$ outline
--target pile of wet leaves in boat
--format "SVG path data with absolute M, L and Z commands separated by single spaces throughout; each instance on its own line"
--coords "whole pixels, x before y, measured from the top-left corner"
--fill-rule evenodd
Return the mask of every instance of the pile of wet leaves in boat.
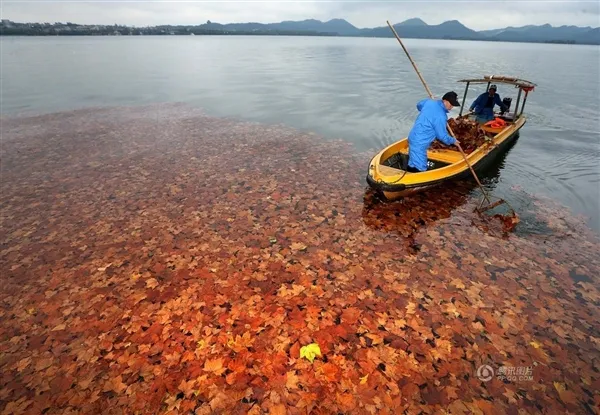
M 535 214 L 551 231 L 541 235 L 511 235 L 507 240 L 474 225 L 473 200 L 467 196 L 468 188 L 450 187 L 395 203 L 383 203 L 367 189 L 364 177 L 369 154 L 356 154 L 343 142 L 326 140 L 286 128 L 212 118 L 184 106 L 161 106 L 152 108 L 87 110 L 3 121 L 2 234 L 0 308 L 0 414 L 190 413 L 199 414 L 450 413 L 454 414 L 551 413 L 593 413 L 600 403 L 600 311 L 598 242 L 565 212 L 541 206 Z
M 467 118 L 458 118 L 460 119 L 450 118 L 448 124 L 459 141 L 462 148 L 465 154 L 469 154 L 476 150 L 477 148 L 486 143 L 486 137 L 485 132 L 476 121 L 470 120 Z M 450 147 L 444 144 L 438 140 L 434 140 L 430 148 L 433 149 L 446 149 Z

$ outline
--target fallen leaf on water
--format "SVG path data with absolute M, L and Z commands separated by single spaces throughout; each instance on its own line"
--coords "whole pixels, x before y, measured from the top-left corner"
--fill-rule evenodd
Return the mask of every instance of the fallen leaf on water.
M 103 391 L 113 391 L 117 393 L 122 393 L 127 387 L 127 385 L 122 382 L 122 376 L 120 375 L 112 378 L 108 380 L 105 384 Z
M 288 371 L 290 372 L 287 372 L 286 383 L 286 387 L 290 390 L 297 389 L 298 387 L 298 383 L 299 379 L 295 372 L 291 371 Z
M 210 360 L 210 359 L 205 362 L 204 366 L 204 370 L 208 372 L 212 372 L 217 375 L 223 374 L 222 373 L 226 370 L 223 366 L 223 359 L 221 358 L 217 358 Z
M 192 395 L 194 393 L 196 381 L 197 380 L 193 379 L 188 381 L 182 380 L 178 386 L 179 390 L 184 393 L 184 396 L 188 397 Z
M 566 389 L 565 384 L 561 382 L 558 382 L 554 381 L 553 384 L 559 395 L 561 400 L 565 403 L 570 404 L 575 403 L 577 399 L 576 395 L 571 391 Z
M 17 365 L 17 369 L 20 373 L 22 371 L 27 367 L 28 367 L 31 362 L 31 357 L 27 357 L 19 361 Z
M 291 247 L 292 250 L 299 250 L 301 251 L 306 249 L 307 247 L 306 245 L 298 242 L 293 242 L 295 243 L 292 243 L 290 247 Z
M 452 280 L 451 284 L 458 288 L 459 289 L 465 289 L 466 287 L 460 279 L 456 278 Z
M 158 281 L 154 278 L 149 278 L 151 279 L 146 280 L 146 285 L 147 287 L 152 289 L 158 286 L 159 285 Z
M 56 326 L 51 330 L 53 331 L 58 331 L 63 330 L 67 327 L 66 326 L 63 322 L 62 324 L 60 324 Z
M 284 404 L 280 403 L 275 405 L 270 408 L 269 414 L 276 415 L 286 415 L 287 413 L 286 407 Z

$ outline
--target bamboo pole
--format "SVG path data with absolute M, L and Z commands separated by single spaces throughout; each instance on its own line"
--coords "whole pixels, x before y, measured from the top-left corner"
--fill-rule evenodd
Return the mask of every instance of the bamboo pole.
M 396 38 L 402 47 L 407 56 L 424 86 L 429 95 L 431 99 L 435 99 L 431 91 L 426 83 L 417 67 L 403 43 L 388 19 L 387 23 L 390 28 L 393 32 Z M 448 125 L 448 129 L 451 135 L 457 140 L 455 144 L 460 151 L 464 159 L 472 173 L 480 188 L 484 196 L 488 203 L 492 203 L 491 202 L 487 194 L 474 170 L 468 160 L 464 152 L 450 126 Z

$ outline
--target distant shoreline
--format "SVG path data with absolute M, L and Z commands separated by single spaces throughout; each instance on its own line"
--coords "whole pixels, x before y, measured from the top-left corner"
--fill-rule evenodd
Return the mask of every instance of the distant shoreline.
M 222 24 L 209 21 L 203 24 L 189 25 L 164 25 L 140 27 L 114 24 L 110 25 L 81 24 L 68 22 L 64 23 L 21 23 L 3 19 L 0 23 L 0 36 L 186 36 L 295 36 L 373 38 L 394 38 L 392 31 L 387 26 L 381 27 L 360 29 L 341 19 L 334 19 L 324 23 L 317 20 L 289 21 L 277 23 L 242 23 Z M 493 42 L 584 45 L 600 45 L 599 28 L 580 28 L 575 26 L 554 28 L 548 25 L 481 31 L 477 32 L 466 27 L 457 21 L 450 21 L 437 25 L 428 25 L 419 19 L 411 19 L 393 26 L 402 38 L 411 39 L 486 41 Z

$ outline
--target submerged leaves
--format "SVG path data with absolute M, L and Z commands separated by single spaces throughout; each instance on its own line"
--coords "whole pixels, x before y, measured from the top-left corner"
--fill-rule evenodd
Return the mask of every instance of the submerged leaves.
M 564 212 L 544 201 L 531 215 L 549 229 L 543 235 L 518 232 L 503 240 L 470 225 L 475 201 L 467 197 L 468 189 L 446 187 L 396 203 L 381 204 L 361 179 L 370 154 L 355 154 L 341 142 L 322 141 L 279 126 L 268 127 L 207 117 L 181 106 L 157 108 L 89 110 L 3 121 L 3 249 L 1 253 L 0 330 L 0 413 L 191 413 L 195 414 L 414 413 L 592 413 L 597 406 L 600 307 L 598 244 Z M 488 364 L 496 375 L 487 382 L 476 377 L 479 366 Z M 511 375 L 510 368 L 531 367 L 531 379 Z M 501 367 L 507 379 L 497 378 Z

